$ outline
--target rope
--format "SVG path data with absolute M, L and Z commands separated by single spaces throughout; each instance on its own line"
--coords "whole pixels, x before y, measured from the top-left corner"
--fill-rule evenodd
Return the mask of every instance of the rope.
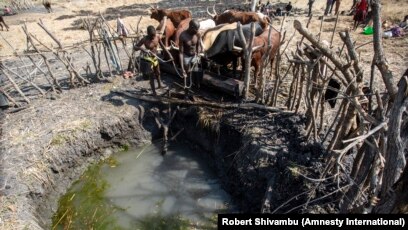
M 142 51 L 142 52 L 150 55 L 153 56 L 162 62 L 166 63 L 168 62 L 172 62 L 172 64 L 177 75 L 184 80 L 184 89 L 189 89 L 191 88 L 193 83 L 192 80 L 192 73 L 199 63 L 199 61 L 197 61 L 199 57 L 200 56 L 196 54 L 193 58 L 192 56 L 192 63 L 188 70 L 189 73 L 187 77 L 185 77 L 179 72 L 177 67 L 173 59 L 165 60 L 161 58 L 157 55 L 149 50 L 145 51 Z M 187 86 L 187 78 L 191 79 L 190 80 L 190 82 Z M 140 61 L 141 59 L 139 57 L 139 67 L 140 65 Z

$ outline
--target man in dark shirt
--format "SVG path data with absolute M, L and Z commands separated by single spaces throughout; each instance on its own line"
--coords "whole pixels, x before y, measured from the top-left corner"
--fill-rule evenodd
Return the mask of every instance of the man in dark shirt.
M 288 6 L 287 4 L 285 8 L 286 12 L 286 15 L 289 15 L 290 14 L 293 7 L 291 4 L 291 2 L 289 2 Z
M 313 4 L 315 0 L 309 0 L 308 4 L 309 6 L 308 16 L 310 17 L 312 14 L 312 12 Z

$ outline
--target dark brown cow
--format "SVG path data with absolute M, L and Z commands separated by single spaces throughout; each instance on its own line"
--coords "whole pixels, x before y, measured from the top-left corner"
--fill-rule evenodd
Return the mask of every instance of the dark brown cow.
M 177 28 L 182 20 L 189 18 L 192 18 L 192 15 L 190 11 L 186 10 L 174 10 L 158 9 L 156 6 L 155 8 L 151 7 L 150 9 L 151 13 L 151 18 L 152 18 L 160 22 L 165 17 L 163 16 L 167 16 L 167 18 L 171 20 L 174 25 L 175 28 Z
M 266 27 L 263 32 L 263 33 L 255 37 L 254 38 L 253 43 L 253 47 L 257 47 L 261 46 L 263 47 L 254 51 L 252 55 L 251 66 L 254 66 L 255 70 L 254 74 L 255 84 L 256 85 L 257 84 L 257 80 L 260 74 L 260 68 L 262 64 L 262 57 L 268 50 L 268 45 L 269 27 Z M 277 52 L 279 47 L 281 37 L 280 33 L 276 30 L 272 28 L 270 40 L 271 49 L 269 59 L 271 69 L 272 69 L 272 65 Z
M 208 11 L 208 7 L 207 9 L 207 13 L 212 17 L 215 22 L 216 25 L 227 23 L 240 22 L 244 25 L 253 22 L 259 22 L 262 28 L 266 28 L 270 21 L 269 17 L 266 16 L 261 13 L 253 12 L 245 12 L 233 10 L 228 10 L 223 13 L 219 14 L 215 11 L 215 7 L 213 7 L 213 9 L 214 13 L 212 14 Z
M 3 32 L 4 28 L 3 30 L 3 23 L 8 32 L 9 28 L 9 27 L 5 22 L 2 16 L 0 16 L 0 25 Z

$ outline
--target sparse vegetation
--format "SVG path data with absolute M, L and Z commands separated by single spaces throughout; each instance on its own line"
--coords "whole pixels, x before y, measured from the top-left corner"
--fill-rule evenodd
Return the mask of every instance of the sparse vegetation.
M 84 227 L 87 229 L 113 229 L 120 230 L 121 228 L 115 224 L 117 220 L 111 215 L 119 208 L 109 205 L 105 200 L 104 194 L 109 185 L 105 180 L 101 179 L 99 175 L 101 164 L 97 164 L 90 167 L 81 177 L 78 181 L 74 183 L 73 188 L 60 198 L 59 204 L 59 208 L 53 218 L 53 229 L 83 229 Z
M 210 109 L 200 109 L 199 114 L 198 112 L 199 118 L 198 120 L 201 127 L 209 130 L 217 134 L 219 134 L 220 129 L 221 119 L 223 115 L 223 111 L 222 110 Z

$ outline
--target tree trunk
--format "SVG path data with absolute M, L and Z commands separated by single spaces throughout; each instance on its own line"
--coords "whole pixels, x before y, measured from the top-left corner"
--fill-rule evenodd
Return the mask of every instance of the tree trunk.
M 393 193 L 392 187 L 401 174 L 404 167 L 405 167 L 406 161 L 404 153 L 407 147 L 408 140 L 407 127 L 407 117 L 403 115 L 408 112 L 408 76 L 403 76 L 398 84 L 399 89 L 392 107 L 389 119 L 388 130 L 387 137 L 388 137 L 386 153 L 385 154 L 385 160 L 386 164 L 384 170 L 383 183 L 381 189 L 381 194 L 380 199 L 383 201 L 376 210 L 376 212 L 384 213 L 388 213 L 392 210 L 389 209 L 394 205 L 395 201 L 394 202 L 395 196 L 389 192 Z M 406 178 L 406 175 L 402 176 Z
M 381 73 L 382 78 L 390 96 L 392 102 L 397 92 L 393 79 L 393 75 L 389 68 L 385 58 L 382 43 L 382 26 L 380 13 L 381 9 L 381 0 L 373 0 L 371 5 L 372 7 L 373 18 L 374 36 L 373 34 L 374 42 L 374 61 Z

